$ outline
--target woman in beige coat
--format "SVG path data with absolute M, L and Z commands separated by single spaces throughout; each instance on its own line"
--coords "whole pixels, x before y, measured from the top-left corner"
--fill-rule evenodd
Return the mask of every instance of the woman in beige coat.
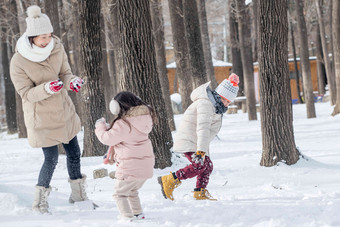
M 80 119 L 76 113 L 75 108 L 68 94 L 67 90 L 72 90 L 78 92 L 83 83 L 82 79 L 73 75 L 70 68 L 64 48 L 60 41 L 61 40 L 52 34 L 53 30 L 50 20 L 47 15 L 41 13 L 41 9 L 37 6 L 32 6 L 27 9 L 28 18 L 26 18 L 27 26 L 27 30 L 19 39 L 16 46 L 16 52 L 11 60 L 10 69 L 10 75 L 16 90 L 21 97 L 24 115 L 25 124 L 27 128 L 29 144 L 33 147 L 41 147 L 45 158 L 44 162 L 40 171 L 38 182 L 36 186 L 35 198 L 32 208 L 43 213 L 48 212 L 48 204 L 47 200 L 51 190 L 50 183 L 53 173 L 58 161 L 58 144 L 63 144 L 67 157 L 67 165 L 70 183 L 72 191 L 69 202 L 73 203 L 79 201 L 88 200 L 84 187 L 86 176 L 80 173 L 80 156 L 81 154 L 76 135 L 80 131 L 81 127 Z

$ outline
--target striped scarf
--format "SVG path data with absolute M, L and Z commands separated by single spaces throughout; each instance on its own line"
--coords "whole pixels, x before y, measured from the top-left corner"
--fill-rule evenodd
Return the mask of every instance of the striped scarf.
M 213 104 L 215 108 L 215 113 L 218 114 L 223 114 L 227 111 L 228 107 L 224 106 L 223 102 L 222 104 L 221 96 L 214 90 L 213 90 L 208 86 L 206 90 L 207 90 L 207 93 L 210 100 Z

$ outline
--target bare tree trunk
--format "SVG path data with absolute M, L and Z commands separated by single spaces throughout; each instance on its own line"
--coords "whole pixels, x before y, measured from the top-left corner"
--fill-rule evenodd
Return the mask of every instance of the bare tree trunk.
M 329 93 L 330 95 L 331 105 L 334 105 L 336 102 L 336 88 L 334 75 L 331 66 L 328 51 L 326 39 L 325 25 L 324 24 L 322 9 L 321 10 L 323 0 L 315 0 L 317 13 L 318 15 L 318 20 L 320 28 L 320 33 L 322 46 L 326 71 Z
M 5 100 L 6 114 L 7 130 L 8 134 L 13 134 L 17 132 L 16 110 L 16 106 L 15 89 L 13 84 L 10 78 L 8 48 L 9 50 L 8 39 L 8 18 L 8 4 L 0 5 L 0 15 L 1 25 L 0 23 L 1 31 L 0 35 L 1 37 L 1 50 L 3 74 L 5 89 Z
M 192 82 L 192 73 L 189 58 L 188 46 L 187 41 L 184 37 L 185 37 L 185 31 L 183 15 L 183 4 L 182 0 L 176 1 L 168 1 L 169 6 L 172 35 L 175 53 L 176 63 L 176 73 L 178 81 L 179 91 L 181 96 L 182 104 L 182 109 L 186 110 L 191 103 L 190 96 L 193 89 Z
M 170 129 L 167 122 L 166 110 L 163 99 L 161 97 L 162 90 L 161 90 L 157 68 L 155 53 L 154 42 L 152 34 L 152 24 L 151 20 L 149 0 L 132 1 L 118 0 L 118 25 L 120 37 L 118 70 L 121 75 L 121 85 L 123 89 L 133 92 L 155 108 L 158 118 L 158 124 L 155 124 L 152 132 L 150 136 L 152 142 L 155 155 L 155 168 L 163 168 L 171 166 L 171 154 L 170 150 L 173 143 Z
M 333 27 L 332 31 L 334 52 L 333 51 L 334 60 L 334 64 L 336 84 L 336 104 L 331 115 L 334 116 L 340 113 L 340 42 L 339 44 L 340 38 L 340 2 L 337 0 L 333 0 L 333 12 L 332 10 L 333 18 L 333 22 L 332 20 Z
M 253 35 L 254 33 L 253 40 L 254 40 L 253 45 L 253 62 L 257 62 L 258 60 L 258 49 L 257 44 L 258 30 L 257 19 L 258 15 L 257 8 L 258 0 L 252 0 L 253 18 L 253 24 L 254 30 Z
M 19 40 L 20 34 L 19 22 L 18 15 L 18 11 L 17 4 L 16 0 L 9 0 L 8 7 L 9 5 L 9 11 L 10 15 L 8 17 L 8 25 L 9 25 L 11 29 L 10 28 L 11 51 L 9 52 L 10 56 L 10 60 L 15 52 L 15 48 L 18 38 Z M 16 115 L 17 127 L 18 137 L 21 138 L 27 138 L 27 131 L 24 120 L 21 97 L 19 96 L 17 92 L 15 92 L 16 106 Z
M 105 4 L 103 8 L 104 18 L 105 31 L 106 49 L 107 47 L 108 68 L 110 80 L 109 82 L 110 84 L 110 88 L 112 95 L 117 94 L 117 92 L 118 82 L 116 77 L 115 62 L 115 56 L 113 42 L 114 44 L 114 34 L 118 33 L 114 31 L 112 23 L 112 19 L 113 15 L 112 12 L 113 8 L 116 8 L 115 4 L 116 0 L 104 0 L 104 4 Z
M 118 0 L 111 0 L 110 15 L 111 16 L 112 30 L 113 32 L 110 34 L 112 42 L 112 46 L 114 55 L 114 66 L 115 72 L 114 77 L 116 93 L 120 92 L 122 88 L 119 85 L 119 81 L 121 80 L 120 75 L 121 77 L 122 73 L 119 73 L 119 67 L 118 62 L 120 58 L 119 57 L 118 52 L 120 47 L 120 43 L 119 41 L 120 37 L 118 25 Z
M 71 66 L 73 74 L 80 76 L 80 68 L 81 62 L 80 57 L 79 32 L 80 34 L 79 27 L 79 21 L 78 4 L 79 6 L 78 0 L 71 0 L 72 7 L 71 8 L 72 23 L 70 26 L 72 31 L 74 31 L 70 34 L 71 36 L 71 40 L 69 43 L 69 49 L 72 50 L 72 59 L 70 55 L 71 65 Z M 83 114 L 83 104 L 79 95 L 78 95 L 73 92 L 69 92 L 69 94 L 75 106 L 76 111 L 79 116 L 81 120 L 82 125 L 84 125 L 84 121 L 85 121 Z
M 193 72 L 192 76 L 193 88 L 196 88 L 201 85 L 207 82 L 207 78 L 206 71 L 204 56 L 202 43 L 201 36 L 196 0 L 183 0 L 183 10 L 185 30 L 186 38 L 188 43 L 189 57 L 192 68 L 192 72 Z
M 295 43 L 294 32 L 294 28 L 291 22 L 290 23 L 291 39 L 294 59 L 294 63 L 296 80 L 296 86 L 298 95 L 299 103 L 303 103 L 303 101 L 301 97 L 300 84 L 300 77 L 297 62 L 296 52 Z
M 304 2 L 300 0 L 295 0 L 296 13 L 298 28 L 300 48 L 300 65 L 303 79 L 304 95 L 304 100 L 306 104 L 307 118 L 315 118 L 316 116 L 314 101 L 313 86 L 312 82 L 310 64 L 309 57 L 308 40 L 306 24 L 304 16 L 303 4 Z
M 320 28 L 318 22 L 316 22 L 316 34 L 315 32 L 316 38 L 316 51 L 317 63 L 317 67 L 318 89 L 318 93 L 324 95 L 325 93 L 325 89 L 326 81 L 325 83 L 326 78 L 326 74 L 325 70 L 324 59 L 322 51 L 322 46 L 320 32 Z
M 211 82 L 210 86 L 214 89 L 218 86 L 215 75 L 213 63 L 212 58 L 210 43 L 209 37 L 208 24 L 206 12 L 206 0 L 197 0 L 198 13 L 199 17 L 201 35 L 203 48 L 204 56 L 205 63 L 208 80 L 211 81 Z
M 271 166 L 275 165 L 279 162 L 283 162 L 289 165 L 294 164 L 299 160 L 299 152 L 296 147 L 294 139 L 292 109 L 290 87 L 288 63 L 287 61 L 288 55 L 288 31 L 287 8 L 288 10 L 287 0 L 279 0 L 273 1 L 259 0 L 258 7 L 258 23 L 259 31 L 258 35 L 260 83 L 261 109 L 262 152 L 261 166 Z
M 238 25 L 240 44 L 242 63 L 244 75 L 244 81 L 247 107 L 248 117 L 249 120 L 257 120 L 256 102 L 255 93 L 254 77 L 253 73 L 252 48 L 251 43 L 252 45 L 250 26 L 251 26 L 249 6 L 245 6 L 244 0 L 236 0 L 237 15 L 238 21 Z
M 59 16 L 59 12 L 58 1 L 56 0 L 44 0 L 44 5 L 46 14 L 48 15 L 51 21 L 53 28 L 53 32 L 56 36 L 61 37 L 60 24 Z
M 81 75 L 84 75 L 84 79 L 86 82 L 81 91 L 82 91 L 84 107 L 83 115 L 85 120 L 84 123 L 84 149 L 83 156 L 94 156 L 103 155 L 106 151 L 105 147 L 96 137 L 94 133 L 96 120 L 104 116 L 105 114 L 105 101 L 102 82 L 103 78 L 102 71 L 102 62 L 101 33 L 100 15 L 101 9 L 100 4 L 100 0 L 94 0 L 90 1 L 82 0 L 79 3 L 79 26 L 80 24 L 79 44 L 81 52 L 82 67 L 82 71 Z
M 156 56 L 157 62 L 157 66 L 163 97 L 165 104 L 167 116 L 167 120 L 171 131 L 175 131 L 176 130 L 171 103 L 170 96 L 170 91 L 166 65 L 166 59 L 164 43 L 164 22 L 162 13 L 162 9 L 161 0 L 150 0 L 150 10 L 152 22 L 153 30 L 153 35 L 155 46 Z
M 103 80 L 103 88 L 105 99 L 106 114 L 105 115 L 107 120 L 110 115 L 109 104 L 111 100 L 114 96 L 114 93 L 112 92 L 110 80 L 111 79 L 109 74 L 108 59 L 107 49 L 106 42 L 106 37 L 104 13 L 102 11 L 101 14 L 100 20 L 101 26 L 101 36 L 102 56 L 102 60 Z M 101 3 L 102 9 L 103 7 L 103 0 Z
M 240 47 L 239 36 L 238 28 L 238 24 L 236 16 L 236 5 L 235 0 L 229 0 L 229 22 L 230 32 L 231 52 L 232 58 L 231 56 L 232 64 L 232 71 L 239 76 L 240 81 L 238 94 L 239 96 L 243 96 L 245 95 L 244 88 L 244 80 L 242 62 Z

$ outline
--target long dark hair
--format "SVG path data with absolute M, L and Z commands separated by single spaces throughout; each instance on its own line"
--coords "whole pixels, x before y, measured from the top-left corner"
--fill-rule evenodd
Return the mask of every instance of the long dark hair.
M 144 105 L 148 108 L 154 124 L 157 123 L 157 117 L 154 109 L 149 105 L 137 96 L 130 92 L 126 91 L 122 91 L 117 94 L 114 98 L 118 103 L 120 107 L 120 111 L 117 118 L 113 120 L 110 126 L 111 129 L 112 127 L 117 120 L 121 119 L 124 120 L 129 126 L 131 130 L 131 126 L 129 122 L 124 119 L 124 118 L 126 114 L 130 109 L 131 108 L 137 106 Z

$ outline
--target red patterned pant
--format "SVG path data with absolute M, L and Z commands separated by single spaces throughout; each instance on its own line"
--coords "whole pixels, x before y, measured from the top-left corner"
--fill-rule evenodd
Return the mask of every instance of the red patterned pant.
M 205 156 L 205 159 L 203 165 L 202 165 L 198 163 L 198 164 L 192 161 L 192 157 L 191 157 L 194 152 L 189 152 L 185 153 L 185 157 L 192 163 L 184 168 L 180 169 L 175 173 L 176 175 L 179 180 L 184 180 L 190 178 L 196 177 L 197 175 L 196 188 L 206 188 L 209 182 L 209 178 L 211 173 L 213 169 L 213 164 L 210 159 L 209 156 Z

